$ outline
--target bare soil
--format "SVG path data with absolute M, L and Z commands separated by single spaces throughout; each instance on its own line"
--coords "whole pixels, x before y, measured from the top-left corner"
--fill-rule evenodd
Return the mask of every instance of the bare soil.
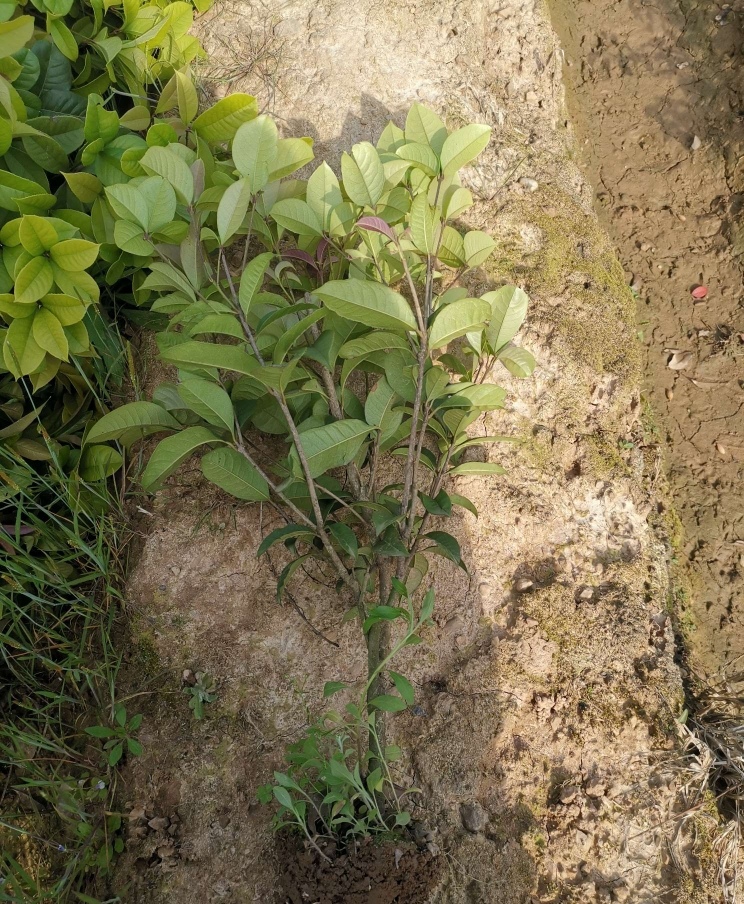
M 287 904 L 306 904 L 310 901 L 320 904 L 426 904 L 443 866 L 442 859 L 433 857 L 431 853 L 419 851 L 414 844 L 389 842 L 380 845 L 368 840 L 354 849 L 338 852 L 332 844 L 323 845 L 322 854 L 293 835 L 280 840 L 280 847 L 286 868 L 281 880 Z
M 466 180 L 478 199 L 469 223 L 492 232 L 499 244 L 492 263 L 468 279 L 474 293 L 514 280 L 531 294 L 532 306 L 521 339 L 540 361 L 534 378 L 522 382 L 501 374 L 509 406 L 473 426 L 480 433 L 513 435 L 523 442 L 497 446 L 490 455 L 508 469 L 499 479 L 459 478 L 458 491 L 472 498 L 481 515 L 461 514 L 452 525 L 469 566 L 468 576 L 442 563 L 432 571 L 438 603 L 423 645 L 404 651 L 398 667 L 416 686 L 416 708 L 390 718 L 389 734 L 405 753 L 397 781 L 423 789 L 413 817 L 430 828 L 442 866 L 429 904 L 614 904 L 701 904 L 718 900 L 712 844 L 717 821 L 714 806 L 680 824 L 682 778 L 673 764 L 683 693 L 668 605 L 671 544 L 675 528 L 657 495 L 661 462 L 657 444 L 647 439 L 639 390 L 641 367 L 632 296 L 611 244 L 592 211 L 592 193 L 574 161 L 563 102 L 561 51 L 542 4 L 527 0 L 465 0 L 457 4 L 331 0 L 219 3 L 200 25 L 213 67 L 202 72 L 209 91 L 254 90 L 288 134 L 314 136 L 316 154 L 336 166 L 341 150 L 357 140 L 374 140 L 390 117 L 400 122 L 413 99 L 431 104 L 453 125 L 485 120 L 494 126 L 494 141 Z M 130 646 L 126 670 L 132 695 L 143 712 L 143 755 L 129 762 L 124 802 L 131 817 L 129 840 L 114 881 L 124 900 L 144 904 L 284 904 L 283 883 L 291 867 L 271 830 L 271 810 L 256 803 L 256 792 L 322 706 L 326 680 L 359 681 L 366 657 L 353 625 L 340 623 L 345 606 L 332 590 L 307 579 L 296 588 L 297 601 L 322 638 L 291 608 L 277 605 L 273 566 L 255 554 L 262 537 L 275 526 L 270 513 L 232 502 L 202 483 L 195 462 L 143 505 L 143 549 L 129 581 Z M 218 698 L 197 723 L 180 688 L 183 669 L 206 671 L 218 681 Z
M 644 350 L 644 390 L 658 419 L 659 439 L 667 444 L 667 472 L 683 531 L 676 553 L 681 562 L 692 564 L 690 593 L 678 592 L 679 601 L 686 605 L 685 627 L 698 669 L 710 675 L 724 668 L 739 670 L 744 647 L 744 507 L 741 502 L 744 467 L 744 312 L 742 203 L 744 199 L 744 82 L 742 75 L 744 36 L 744 4 L 687 0 L 556 0 L 551 5 L 565 51 L 570 106 L 585 168 L 596 191 L 595 201 L 600 220 L 617 246 L 627 279 L 639 293 L 639 328 Z M 674 352 L 684 352 L 688 366 L 676 371 L 668 366 Z M 691 290 L 705 285 L 708 296 L 696 301 Z

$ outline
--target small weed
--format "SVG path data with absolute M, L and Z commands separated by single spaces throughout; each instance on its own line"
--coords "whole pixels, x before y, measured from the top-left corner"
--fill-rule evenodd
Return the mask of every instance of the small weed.
M 200 720 L 204 718 L 204 703 L 213 703 L 217 698 L 217 683 L 207 672 L 197 671 L 194 676 L 194 684 L 188 684 L 182 689 L 183 693 L 190 695 L 188 705 L 192 709 L 195 719 Z

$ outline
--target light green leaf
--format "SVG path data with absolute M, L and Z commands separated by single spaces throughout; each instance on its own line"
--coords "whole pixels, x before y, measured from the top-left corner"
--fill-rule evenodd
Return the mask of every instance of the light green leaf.
M 256 194 L 266 186 L 269 180 L 269 169 L 277 154 L 278 134 L 276 125 L 272 119 L 265 115 L 261 115 L 240 126 L 234 138 L 232 148 L 233 161 L 240 174 L 249 179 L 252 193 Z
M 20 304 L 28 304 L 37 301 L 49 292 L 53 285 L 54 279 L 51 263 L 45 257 L 34 257 L 21 269 L 16 278 L 14 289 L 16 302 Z
M 344 188 L 349 198 L 356 204 L 363 206 L 374 207 L 381 198 L 385 188 L 385 175 L 379 154 L 372 144 L 368 142 L 363 142 L 353 146 L 351 155 L 344 153 L 342 157 L 341 165 Z
M 149 213 L 147 201 L 139 189 L 127 183 L 121 183 L 106 187 L 105 191 L 108 201 L 117 217 L 139 225 L 143 231 L 148 229 Z
M 535 360 L 532 354 L 525 349 L 512 345 L 508 345 L 502 349 L 498 355 L 499 361 L 515 376 L 521 378 L 529 377 L 534 371 L 536 364 Z
M 222 387 L 211 381 L 194 376 L 190 376 L 182 381 L 178 388 L 179 394 L 187 405 L 200 417 L 212 425 L 225 429 L 232 434 L 234 430 L 234 414 L 232 401 L 227 393 Z
M 384 128 L 377 143 L 378 150 L 384 152 L 394 154 L 400 146 L 404 144 L 406 140 L 405 134 L 403 130 L 391 121 Z M 408 139 L 411 140 L 419 140 L 417 139 Z
M 23 49 L 33 36 L 34 30 L 34 20 L 32 16 L 24 15 L 0 24 L 0 57 L 8 57 Z
M 322 308 L 313 311 L 304 316 L 296 323 L 284 332 L 277 342 L 272 355 L 272 359 L 275 364 L 281 364 L 289 351 L 297 340 L 313 325 L 325 317 L 328 312 Z
M 438 115 L 428 108 L 416 102 L 412 106 L 408 114 L 405 127 L 405 137 L 407 141 L 428 144 L 437 156 L 440 155 L 448 135 L 446 127 Z
M 429 205 L 426 193 L 421 193 L 414 198 L 411 209 L 410 220 L 411 237 L 418 250 L 426 254 L 433 254 L 438 241 L 439 222 L 435 210 Z
M 369 701 L 369 706 L 373 707 L 384 712 L 401 712 L 407 708 L 406 702 L 400 697 L 394 695 L 384 694 L 376 697 Z
M 48 24 L 49 32 L 56 46 L 66 58 L 73 62 L 77 61 L 78 55 L 78 46 L 74 36 L 62 19 L 56 19 L 48 18 Z
M 13 320 L 7 331 L 3 347 L 3 356 L 6 368 L 17 378 L 31 374 L 39 368 L 45 359 L 45 353 L 35 340 L 32 333 L 34 317 L 25 317 Z
M 169 227 L 182 225 L 182 221 L 174 222 L 177 206 L 176 194 L 170 183 L 160 176 L 154 176 L 138 182 L 137 188 L 145 199 L 148 209 L 148 219 L 146 225 L 146 232 L 155 233 Z
M 239 291 L 239 301 L 242 311 L 247 315 L 255 299 L 261 288 L 266 271 L 273 258 L 273 254 L 269 252 L 264 252 L 251 260 L 246 267 L 241 276 Z
M 180 425 L 167 411 L 160 406 L 151 402 L 140 401 L 129 403 L 116 409 L 103 417 L 93 425 L 85 438 L 85 444 L 92 443 L 101 443 L 121 438 L 126 434 L 135 435 L 145 435 L 149 433 L 178 429 Z
M 485 475 L 501 475 L 506 473 L 504 468 L 496 463 L 486 462 L 466 462 L 453 468 L 448 472 L 450 476 L 464 475 L 468 476 Z
M 208 480 L 237 498 L 246 501 L 265 501 L 269 499 L 269 487 L 265 480 L 247 460 L 235 449 L 230 447 L 216 449 L 206 454 L 201 461 L 202 472 Z
M 187 126 L 191 123 L 197 115 L 199 103 L 196 89 L 190 77 L 182 71 L 176 71 L 175 75 L 179 117 Z
M 184 159 L 176 153 L 166 147 L 154 146 L 149 148 L 141 159 L 140 164 L 148 174 L 161 176 L 169 182 L 173 188 L 179 201 L 184 204 L 190 205 L 193 199 L 194 189 L 194 182 L 192 173 Z
M 288 198 L 277 202 L 271 209 L 271 216 L 282 227 L 300 236 L 317 237 L 322 236 L 322 224 L 319 217 L 307 202 L 294 198 Z
M 453 219 L 473 205 L 473 198 L 470 191 L 460 186 L 452 186 L 444 192 L 443 207 L 443 213 L 446 219 Z
M 114 240 L 117 246 L 122 250 L 130 254 L 138 256 L 148 256 L 152 255 L 154 251 L 154 247 L 149 241 L 144 238 L 144 230 L 138 224 L 125 220 L 117 220 L 114 225 Z
M 404 676 L 392 671 L 389 673 L 393 681 L 398 692 L 408 705 L 413 705 L 415 696 L 414 688 L 408 680 Z
M 486 332 L 486 337 L 490 347 L 496 354 L 514 338 L 521 326 L 526 315 L 529 299 L 526 293 L 520 288 L 513 286 L 505 286 L 495 291 L 487 293 L 483 296 L 483 300 L 490 304 L 492 309 L 490 324 Z
M 40 308 L 34 316 L 33 325 L 33 336 L 37 344 L 43 349 L 60 360 L 68 360 L 69 352 L 68 342 L 63 327 L 53 313 L 45 308 Z
M 385 417 L 391 412 L 396 401 L 399 401 L 398 396 L 387 381 L 385 377 L 381 377 L 373 389 L 369 394 L 365 402 L 365 418 L 368 424 L 372 426 L 381 426 Z
M 225 192 L 220 200 L 217 212 L 217 225 L 220 241 L 224 246 L 240 227 L 247 213 L 251 197 L 251 185 L 248 179 L 242 178 L 230 185 Z
M 447 137 L 443 145 L 440 155 L 442 170 L 445 177 L 453 175 L 461 168 L 475 159 L 486 147 L 490 139 L 491 131 L 490 127 L 478 124 L 472 124 L 463 127 Z
M 21 220 L 18 234 L 22 245 L 25 250 L 34 256 L 41 255 L 50 250 L 59 239 L 57 231 L 48 219 L 34 215 L 24 215 Z
M 82 320 L 85 315 L 86 310 L 85 306 L 79 299 L 63 294 L 48 294 L 41 299 L 41 303 L 43 307 L 51 312 L 63 326 L 70 326 Z
M 62 173 L 73 194 L 84 204 L 92 204 L 103 188 L 101 181 L 94 174 L 82 172 L 80 173 Z
M 291 138 L 287 139 L 279 139 L 274 157 L 270 162 L 270 168 L 267 181 L 272 182 L 290 175 L 309 163 L 314 159 L 314 153 L 312 147 L 313 143 L 311 139 L 299 138 Z
M 504 389 L 493 384 L 461 384 L 454 384 L 455 390 L 448 398 L 437 400 L 436 405 L 437 409 L 448 408 L 469 407 L 484 410 L 494 410 L 502 408 L 506 395 Z
M 69 239 L 58 243 L 52 248 L 50 254 L 53 261 L 62 269 L 69 272 L 76 272 L 86 270 L 95 262 L 98 256 L 99 244 L 82 239 Z
M 306 199 L 308 204 L 320 220 L 323 230 L 328 231 L 330 228 L 331 212 L 334 208 L 343 203 L 343 198 L 338 180 L 335 174 L 328 164 L 323 162 L 309 178 L 306 191 Z
M 430 332 L 429 344 L 432 349 L 436 349 L 446 345 L 454 339 L 470 331 L 483 328 L 491 315 L 490 305 L 480 299 L 466 298 L 446 305 L 435 313 Z
M 339 356 L 345 359 L 352 359 L 371 354 L 378 351 L 398 348 L 408 350 L 409 346 L 405 338 L 397 334 L 386 332 L 374 332 L 362 337 L 348 341 L 340 347 Z
M 443 230 L 442 236 L 438 253 L 438 257 L 445 265 L 457 268 L 462 267 L 466 265 L 466 256 L 463 238 L 457 230 L 450 226 L 445 226 Z
M 318 477 L 330 470 L 347 464 L 355 457 L 371 430 L 370 426 L 361 420 L 349 419 L 334 422 L 324 426 L 309 429 L 301 434 L 301 441 L 312 477 Z M 293 474 L 298 477 L 304 476 L 296 449 L 293 445 L 290 455 Z
M 200 447 L 207 444 L 223 442 L 204 426 L 194 426 L 185 429 L 161 441 L 154 450 L 141 477 L 142 486 L 148 492 L 153 492 L 186 460 Z
M 466 234 L 464 238 L 464 244 L 465 256 L 468 266 L 472 268 L 479 266 L 490 256 L 496 246 L 495 242 L 490 236 L 483 232 L 479 231 L 471 231 Z
M 193 122 L 192 127 L 200 138 L 212 144 L 224 142 L 232 140 L 238 128 L 243 124 L 255 118 L 258 111 L 256 98 L 246 94 L 237 93 L 228 96 L 218 101 L 207 109 Z
M 355 279 L 329 281 L 314 293 L 330 310 L 349 320 L 385 330 L 416 331 L 416 320 L 406 300 L 398 293 L 380 283 Z
M 196 341 L 188 341 L 172 347 L 163 349 L 160 354 L 163 360 L 181 367 L 213 367 L 252 376 L 262 368 L 259 362 L 239 347 L 234 345 L 218 345 L 213 343 Z
M 397 150 L 397 155 L 401 159 L 414 165 L 421 170 L 428 176 L 433 177 L 438 173 L 439 167 L 439 161 L 435 153 L 429 145 L 412 142 L 406 144 Z

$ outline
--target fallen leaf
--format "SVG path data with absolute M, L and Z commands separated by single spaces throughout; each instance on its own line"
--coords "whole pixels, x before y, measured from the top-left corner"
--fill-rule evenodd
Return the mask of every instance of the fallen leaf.
M 667 363 L 668 367 L 673 370 L 681 370 L 690 367 L 693 363 L 693 354 L 689 351 L 675 351 Z

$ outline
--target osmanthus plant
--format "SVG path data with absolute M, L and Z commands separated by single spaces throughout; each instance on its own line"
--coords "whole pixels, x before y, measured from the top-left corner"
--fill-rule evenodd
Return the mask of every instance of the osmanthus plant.
M 423 609 L 417 605 L 432 554 L 464 567 L 457 539 L 441 527 L 457 505 L 477 514 L 471 501 L 450 490 L 457 475 L 499 475 L 500 464 L 472 459 L 471 448 L 505 438 L 470 435 L 478 416 L 503 407 L 505 390 L 484 380 L 496 360 L 521 377 L 535 367 L 530 353 L 512 344 L 526 314 L 527 296 L 511 285 L 474 297 L 460 284 L 462 275 L 486 262 L 495 242 L 484 232 L 457 228 L 457 218 L 474 203 L 458 172 L 474 161 L 490 140 L 489 127 L 471 124 L 450 133 L 435 113 L 416 103 L 402 129 L 390 122 L 376 146 L 362 141 L 341 158 L 341 181 L 325 162 L 306 180 L 286 179 L 313 159 L 309 139 L 279 138 L 275 123 L 263 114 L 241 124 L 223 153 L 214 153 L 178 116 L 170 140 L 151 144 L 139 157 L 140 174 L 105 189 L 105 216 L 115 244 L 138 259 L 155 256 L 138 290 L 139 300 L 170 320 L 158 339 L 162 360 L 178 368 L 178 382 L 160 385 L 150 402 L 134 402 L 105 415 L 88 433 L 86 443 L 131 442 L 147 433 L 170 432 L 154 449 L 141 478 L 151 492 L 197 451 L 205 478 L 240 500 L 271 504 L 285 522 L 264 539 L 259 555 L 280 544 L 286 562 L 277 581 L 280 598 L 300 570 L 312 569 L 332 580 L 359 624 L 368 650 L 368 679 L 362 699 L 331 719 L 337 753 L 327 762 L 312 751 L 330 723 L 319 724 L 307 739 L 306 756 L 294 750 L 288 774 L 276 779 L 282 819 L 307 821 L 308 787 L 325 789 L 317 816 L 336 833 L 382 830 L 400 806 L 387 765 L 383 714 L 405 709 L 414 699 L 410 682 L 389 670 L 391 624 L 403 620 L 405 644 L 416 643 L 434 605 L 431 592 Z M 174 109 L 187 103 L 188 86 L 179 82 L 170 91 Z M 379 821 L 371 826 L 370 798 L 379 801 Z M 330 683 L 329 694 L 345 686 Z

